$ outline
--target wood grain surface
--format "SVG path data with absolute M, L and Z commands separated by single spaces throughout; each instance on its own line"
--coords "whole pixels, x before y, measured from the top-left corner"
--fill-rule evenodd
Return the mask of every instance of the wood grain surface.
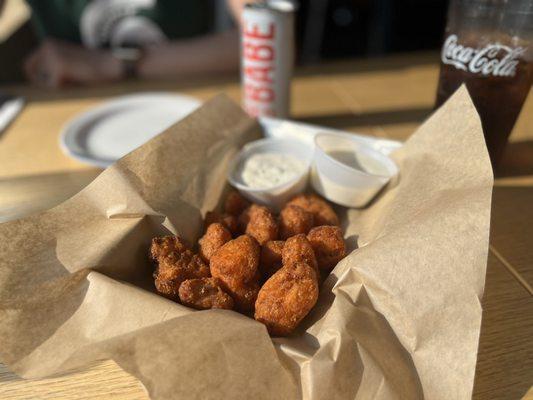
M 483 306 L 484 311 L 474 389 L 474 399 L 533 399 L 533 318 L 533 144 L 533 96 L 530 95 L 511 137 L 511 143 L 495 183 L 492 217 L 491 241 Z M 237 101 L 241 90 L 235 77 L 221 76 L 216 78 L 191 79 L 186 82 L 139 82 L 86 89 L 80 88 L 59 92 L 42 91 L 28 87 L 2 88 L 12 93 L 24 95 L 29 102 L 24 111 L 0 138 L 0 220 L 8 220 L 54 206 L 77 192 L 98 175 L 100 170 L 88 167 L 63 155 L 58 145 L 58 136 L 62 127 L 68 119 L 109 97 L 135 92 L 150 91 L 174 91 L 205 99 L 224 91 Z M 292 112 L 295 119 L 350 131 L 403 140 L 431 113 L 438 79 L 437 55 L 423 53 L 305 68 L 299 70 L 293 82 Z M 0 399 L 147 399 L 140 383 L 111 361 L 103 361 L 68 374 L 41 380 L 21 380 L 0 363 Z

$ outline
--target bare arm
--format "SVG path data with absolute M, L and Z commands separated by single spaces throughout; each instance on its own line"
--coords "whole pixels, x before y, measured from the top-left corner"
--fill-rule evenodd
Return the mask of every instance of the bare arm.
M 234 20 L 237 24 L 241 25 L 241 17 L 243 8 L 246 3 L 252 3 L 260 1 L 258 0 L 226 0 L 226 3 L 232 15 Z
M 236 29 L 195 39 L 177 41 L 147 49 L 146 55 L 139 67 L 139 73 L 141 77 L 181 76 L 202 73 L 211 73 L 232 71 L 237 70 L 239 59 L 239 38 L 238 27 Z M 239 25 L 243 6 L 251 0 L 226 0 L 226 4 L 235 22 Z
M 217 33 L 191 39 L 171 41 L 146 48 L 145 53 L 138 66 L 139 78 L 185 77 L 197 74 L 214 74 L 224 72 L 237 71 L 239 63 L 239 35 L 237 28 L 230 31 Z M 114 58 L 109 50 L 86 49 L 77 45 L 48 39 L 27 59 L 25 67 L 26 73 L 29 79 L 37 84 L 52 87 L 59 87 L 74 84 L 83 84 L 88 85 L 119 80 L 123 78 L 119 61 Z M 240 18 L 240 13 L 247 0 L 226 0 L 236 21 Z
M 234 71 L 238 69 L 239 56 L 238 31 L 233 30 L 186 40 L 175 41 L 147 48 L 144 58 L 141 60 L 138 73 L 141 78 L 152 78 L 170 76 L 186 76 L 196 74 L 202 74 Z
M 192 39 L 170 42 L 147 48 L 144 56 L 140 61 L 138 67 L 139 78 L 186 77 L 193 75 L 236 71 L 238 69 L 239 55 L 238 35 L 237 30 L 233 30 Z M 30 81 L 40 86 L 55 87 L 62 87 L 74 84 L 81 85 L 89 85 L 115 81 L 123 79 L 122 71 L 120 63 L 109 50 L 87 49 L 81 46 L 56 40 L 46 39 L 37 50 L 28 57 L 25 62 L 25 72 Z

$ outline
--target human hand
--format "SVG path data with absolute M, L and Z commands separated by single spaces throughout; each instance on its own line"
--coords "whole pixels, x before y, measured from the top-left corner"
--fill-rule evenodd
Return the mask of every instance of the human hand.
M 24 66 L 26 75 L 31 82 L 40 86 L 58 88 L 70 85 L 88 85 L 119 80 L 122 76 L 120 62 L 112 56 L 110 51 L 91 49 L 87 49 L 81 46 L 53 39 L 46 39 L 26 60 Z

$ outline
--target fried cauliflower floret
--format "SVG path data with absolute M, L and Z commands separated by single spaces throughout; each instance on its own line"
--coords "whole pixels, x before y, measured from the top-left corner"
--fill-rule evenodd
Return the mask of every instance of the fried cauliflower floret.
M 235 308 L 243 313 L 253 312 L 258 293 L 261 287 L 258 281 L 254 281 L 247 284 L 243 284 L 235 283 L 232 284 L 231 295 L 234 300 Z M 228 286 L 223 284 L 224 289 L 229 292 Z
M 316 303 L 318 298 L 318 283 L 315 270 L 310 266 L 304 263 L 297 263 L 291 265 L 285 266 L 275 273 L 263 286 L 259 292 L 255 306 L 255 319 L 265 324 L 268 330 L 271 335 L 280 336 L 289 335 L 309 312 Z
M 170 235 L 166 236 L 156 237 L 152 239 L 150 250 L 150 257 L 152 260 L 157 262 L 160 257 L 164 257 L 168 255 L 173 252 L 182 252 L 188 249 L 187 245 L 185 243 L 179 236 Z
M 178 300 L 178 290 L 183 281 L 189 279 L 209 277 L 210 273 L 209 268 L 201 258 L 188 249 L 181 252 L 173 252 L 165 256 L 159 257 L 159 263 L 154 273 L 155 285 L 157 291 L 166 297 L 174 300 Z
M 340 225 L 338 217 L 329 204 L 321 198 L 313 194 L 303 194 L 295 197 L 286 204 L 289 205 L 295 205 L 312 214 L 314 218 L 314 225 L 317 226 L 329 225 L 338 226 Z
M 224 213 L 226 214 L 221 214 L 215 211 L 211 211 L 206 213 L 204 225 L 204 229 L 208 230 L 207 229 L 211 224 L 215 223 L 219 223 L 223 225 L 232 235 L 237 235 L 239 232 L 238 220 L 236 216 L 230 214 Z
M 340 260 L 346 256 L 346 249 L 344 239 L 343 240 L 341 229 L 336 226 L 320 226 L 314 228 L 308 233 L 307 238 L 311 244 L 317 259 L 319 269 L 327 271 L 331 270 Z
M 285 242 L 280 240 L 275 241 L 269 241 L 264 244 L 261 248 L 260 265 L 260 269 L 264 277 L 269 277 L 282 267 L 282 252 Z
M 293 205 L 287 205 L 282 210 L 279 217 L 279 233 L 280 239 L 284 240 L 292 236 L 299 234 L 307 234 L 314 225 L 313 215 L 300 207 Z
M 212 276 L 219 279 L 223 288 L 231 295 L 235 302 L 236 308 L 242 311 L 248 311 L 253 309 L 254 304 L 259 288 L 259 265 L 260 249 L 259 245 L 255 239 L 248 235 L 243 235 L 226 243 L 221 247 L 211 256 L 210 263 L 210 267 Z
M 250 202 L 237 192 L 232 190 L 228 195 L 225 201 L 224 205 L 224 209 L 225 213 L 236 216 L 239 216 L 244 210 L 250 206 Z
M 209 261 L 214 252 L 223 245 L 232 239 L 232 236 L 228 229 L 227 229 L 220 223 L 213 223 L 209 225 L 204 235 L 199 241 L 199 254 L 205 261 Z
M 217 278 L 200 278 L 198 279 L 190 279 L 183 282 L 179 288 L 179 298 L 182 304 L 199 310 L 216 308 L 214 309 L 232 309 L 234 305 L 233 299 L 223 290 Z
M 276 220 L 267 207 L 262 206 L 255 204 L 253 204 L 241 213 L 239 220 L 240 230 L 253 237 L 262 245 L 267 242 L 278 238 L 278 225 Z
M 316 257 L 310 242 L 308 240 L 304 234 L 299 234 L 286 240 L 282 252 L 282 264 L 285 266 L 303 262 L 314 268 L 318 273 L 318 267 Z

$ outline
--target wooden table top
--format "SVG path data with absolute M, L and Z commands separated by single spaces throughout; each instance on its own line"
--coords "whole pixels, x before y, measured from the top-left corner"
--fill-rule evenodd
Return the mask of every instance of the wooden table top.
M 485 292 L 483 302 L 483 318 L 474 391 L 474 399 L 533 399 L 533 100 L 531 92 L 513 132 L 509 148 L 494 186 L 491 237 Z M 102 171 L 88 167 L 65 156 L 58 147 L 58 135 L 64 123 L 78 113 L 112 96 L 141 91 L 176 91 L 205 100 L 222 91 L 238 101 L 240 88 L 236 77 L 219 77 L 175 82 L 137 82 L 90 89 L 78 88 L 60 92 L 43 91 L 23 86 L 1 88 L 7 92 L 24 95 L 29 102 L 23 112 L 0 137 L 0 220 L 8 220 L 56 205 L 77 192 Z M 421 53 L 304 68 L 299 70 L 293 82 L 292 112 L 294 119 L 377 136 L 402 140 L 408 137 L 432 110 L 438 77 L 438 55 Z M 137 380 L 123 371 L 113 361 L 104 361 L 62 376 L 38 380 L 21 380 L 0 363 L 0 399 L 147 399 L 146 394 Z

